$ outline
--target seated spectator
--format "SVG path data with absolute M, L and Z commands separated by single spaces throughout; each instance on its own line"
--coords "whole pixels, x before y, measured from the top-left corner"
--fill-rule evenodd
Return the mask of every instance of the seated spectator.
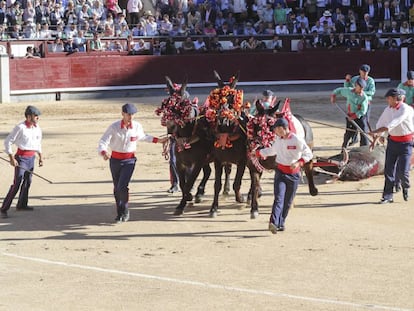
M 306 36 L 302 36 L 300 40 L 298 41 L 297 46 L 297 52 L 303 52 L 308 48 L 308 44 L 306 38 Z
M 41 29 L 39 33 L 39 39 L 51 39 L 52 37 L 52 32 L 49 28 L 49 24 L 47 22 L 43 22 L 41 25 Z
M 262 44 L 262 42 L 258 40 L 253 36 L 251 36 L 246 40 L 242 41 L 242 42 L 240 45 L 242 50 L 251 50 L 260 49 Z
M 74 41 L 72 36 L 69 36 L 64 44 L 64 52 L 70 53 L 74 53 L 79 51 Z
M 200 52 L 206 52 L 207 50 L 206 44 L 205 43 L 204 38 L 199 36 L 195 42 L 194 43 L 195 51 Z
M 33 22 L 27 21 L 23 26 L 23 37 L 26 39 L 35 39 L 36 37 L 36 24 L 33 23 Z
M 311 27 L 310 31 L 311 31 L 312 34 L 315 30 L 317 33 L 318 34 L 322 34 L 324 32 L 324 28 L 322 24 L 318 21 L 316 21 L 315 25 Z
M 341 48 L 346 49 L 347 43 L 346 44 L 346 39 L 344 35 L 344 33 L 339 33 L 337 37 L 336 35 L 335 42 L 335 44 L 337 48 Z
M 232 31 L 229 28 L 228 24 L 225 20 L 220 28 L 218 28 L 217 33 L 217 35 L 226 36 L 230 35 L 231 33 L 232 35 Z
M 304 22 L 299 22 L 301 23 L 297 26 L 295 34 L 296 33 L 304 35 L 309 34 L 310 32 L 309 28 L 307 27 L 306 26 Z
M 403 34 L 408 34 L 412 33 L 410 26 L 408 22 L 408 21 L 404 20 L 406 21 L 402 21 L 400 28 L 400 33 Z
M 120 40 L 111 40 L 108 45 L 107 47 L 107 51 L 112 51 L 121 52 L 125 50 L 125 49 Z
M 346 43 L 347 51 L 354 50 L 358 50 L 360 46 L 359 41 L 356 37 L 356 35 L 355 34 L 351 34 L 349 39 L 348 39 Z
M 104 28 L 103 37 L 107 37 L 107 38 L 111 37 L 115 37 L 115 33 L 114 28 L 113 26 L 109 24 L 105 24 Z
M 267 35 L 274 35 L 275 33 L 275 28 L 273 22 L 270 22 L 266 23 L 264 34 Z
M 195 45 L 190 36 L 188 36 L 182 43 L 180 51 L 182 53 L 190 53 L 195 51 Z
M 201 23 L 202 19 L 201 17 L 201 13 L 198 11 L 197 11 L 195 7 L 191 7 L 189 12 L 187 15 L 187 24 L 188 28 L 193 29 L 195 28 L 195 25 Z
M 190 31 L 190 34 L 196 36 L 203 36 L 204 34 L 203 30 L 202 25 L 201 23 L 197 23 Z
M 206 22 L 204 29 L 204 35 L 211 37 L 213 37 L 217 35 L 216 29 L 214 28 L 212 23 L 208 22 Z
M 322 46 L 322 41 L 321 37 L 317 32 L 316 30 L 313 30 L 311 36 L 309 40 L 309 45 L 314 48 L 317 48 Z
M 322 47 L 329 49 L 331 49 L 335 48 L 336 44 L 336 38 L 334 33 L 332 32 L 327 35 L 322 36 L 322 42 L 321 40 Z
M 139 39 L 130 52 L 130 54 L 135 55 L 149 54 L 150 50 L 150 49 L 143 39 Z
M 215 52 L 223 52 L 223 48 L 217 36 L 213 37 L 210 43 L 210 51 Z
M 36 55 L 34 55 L 34 47 L 30 46 L 29 45 L 26 49 L 26 53 L 24 57 L 25 58 L 40 58 L 40 56 Z
M 131 31 L 130 30 L 127 24 L 122 24 L 120 29 L 116 32 L 116 36 L 119 37 L 123 38 L 127 38 Z
M 169 32 L 169 36 L 174 37 L 178 36 L 179 34 L 179 25 L 177 24 L 173 24 L 171 31 Z
M 288 29 L 286 25 L 287 24 L 280 23 L 276 26 L 275 30 L 275 34 L 282 35 L 290 34 L 289 33 Z
M 173 29 L 173 25 L 170 20 L 168 14 L 164 14 L 163 17 L 162 21 L 159 24 L 159 26 L 158 31 L 161 36 L 168 36 L 172 30 Z
M 155 18 L 150 11 L 148 12 L 147 13 L 147 17 L 146 17 L 144 26 L 145 28 L 146 36 L 153 37 L 158 35 L 158 25 L 156 21 L 155 22 Z
M 282 47 L 281 46 L 281 42 L 278 35 L 274 35 L 272 39 L 267 44 L 267 49 L 273 50 L 274 54 L 275 53 L 280 51 Z
M 164 42 L 162 42 L 160 43 L 161 49 L 161 54 L 164 55 L 174 55 L 178 53 L 176 48 L 175 45 L 173 38 L 166 38 L 168 39 Z
M 51 50 L 53 53 L 64 52 L 64 44 L 61 38 L 59 37 L 57 37 L 52 45 Z
M 255 29 L 254 29 L 252 24 L 251 22 L 247 22 L 245 25 L 243 32 L 243 35 L 249 36 L 253 36 L 258 34 L 257 33 Z
M 142 23 L 143 22 L 138 22 L 132 29 L 131 31 L 132 35 L 136 37 L 137 36 L 146 36 L 146 30 Z
M 101 41 L 100 37 L 98 33 L 94 33 L 93 37 L 94 38 L 89 41 L 89 50 L 92 51 L 103 51 L 103 45 Z
M 79 30 L 77 35 L 73 38 L 74 43 L 76 46 L 79 52 L 86 52 L 86 46 L 87 40 L 84 35 L 84 31 L 83 30 Z
M 214 28 L 217 29 L 221 28 L 223 24 L 225 21 L 225 19 L 222 11 L 218 10 L 217 12 L 217 16 L 214 23 Z
M 186 37 L 188 36 L 190 32 L 187 26 L 187 24 L 183 23 L 185 24 L 181 24 L 178 30 L 178 36 Z
M 398 41 L 391 36 L 388 36 L 386 40 L 384 42 L 384 49 L 387 50 L 397 51 L 399 48 Z
M 161 55 L 161 46 L 160 39 L 158 38 L 154 38 L 152 44 L 152 53 L 153 55 L 157 55 L 157 56 Z
M 231 40 L 231 44 L 229 48 L 229 49 L 234 51 L 235 50 L 239 50 L 241 49 L 241 45 L 240 40 L 239 38 L 234 38 Z

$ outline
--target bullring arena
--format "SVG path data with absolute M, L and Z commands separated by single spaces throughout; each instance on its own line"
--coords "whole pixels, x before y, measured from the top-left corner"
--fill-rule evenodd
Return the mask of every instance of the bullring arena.
M 159 90 L 158 94 L 127 98 L 91 100 L 73 100 L 34 103 L 42 112 L 40 123 L 43 130 L 44 167 L 36 167 L 35 172 L 50 180 L 52 184 L 34 176 L 29 204 L 36 209 L 32 212 L 17 212 L 13 205 L 8 218 L 0 221 L 0 310 L 293 310 L 297 311 L 320 310 L 338 311 L 345 310 L 414 310 L 414 259 L 413 194 L 406 203 L 400 193 L 395 195 L 393 204 L 379 205 L 384 179 L 380 175 L 362 181 L 327 183 L 329 176 L 316 175 L 319 196 L 309 196 L 306 183 L 301 184 L 287 222 L 287 231 L 273 235 L 266 229 L 273 199 L 273 172 L 265 172 L 262 179 L 263 195 L 260 200 L 260 217 L 251 221 L 249 209 L 242 204 L 235 204 L 233 196 L 220 198 L 220 215 L 213 219 L 208 216 L 213 194 L 213 179 L 209 180 L 204 201 L 186 209 L 183 216 L 172 216 L 181 194 L 169 194 L 168 162 L 161 156 L 162 148 L 159 144 L 139 143 L 137 165 L 130 188 L 131 221 L 116 225 L 109 165 L 97 154 L 97 143 L 107 126 L 120 117 L 121 104 L 132 101 L 138 108 L 137 117 L 147 133 L 158 136 L 166 133 L 154 111 L 164 97 L 164 91 Z M 332 155 L 339 151 L 334 148 L 341 145 L 344 128 L 343 116 L 329 102 L 329 91 L 302 92 L 298 89 L 282 93 L 273 87 L 279 98 L 291 97 L 291 110 L 311 121 L 315 138 L 315 156 Z M 2 141 L 17 122 L 22 119 L 27 102 L 0 105 L 0 136 Z M 0 161 L 0 194 L 3 199 L 12 180 L 13 171 L 8 163 Z M 383 95 L 387 89 L 378 87 L 371 118 L 376 121 L 386 104 Z M 253 100 L 263 89 L 259 88 L 245 94 L 245 100 Z M 209 93 L 190 89 L 191 94 L 203 101 Z M 247 169 L 242 184 L 243 193 L 248 193 L 249 177 Z

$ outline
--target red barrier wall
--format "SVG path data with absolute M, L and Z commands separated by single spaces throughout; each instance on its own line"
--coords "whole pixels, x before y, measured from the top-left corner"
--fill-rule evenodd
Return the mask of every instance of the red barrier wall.
M 357 74 L 359 66 L 364 63 L 371 64 L 371 75 L 376 78 L 389 78 L 393 80 L 400 80 L 400 52 L 382 51 L 369 52 L 321 51 L 310 51 L 302 53 L 289 52 L 285 53 L 243 53 L 203 54 L 164 56 L 130 56 L 113 53 L 93 53 L 75 54 L 68 56 L 52 57 L 37 59 L 10 59 L 10 90 L 86 87 L 161 84 L 165 84 L 164 77 L 166 74 L 176 81 L 182 81 L 187 74 L 189 83 L 213 82 L 213 70 L 218 70 L 224 79 L 240 70 L 240 81 L 270 81 L 343 79 L 346 73 Z M 413 54 L 410 50 L 410 60 Z

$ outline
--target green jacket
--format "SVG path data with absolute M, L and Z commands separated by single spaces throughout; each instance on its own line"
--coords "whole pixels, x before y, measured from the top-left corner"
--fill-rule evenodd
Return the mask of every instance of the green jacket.
M 332 94 L 336 96 L 340 94 L 341 95 L 347 99 L 347 113 L 355 113 L 357 116 L 359 118 L 363 116 L 367 113 L 368 107 L 368 101 L 369 103 L 368 97 L 364 92 L 360 95 L 356 94 L 354 90 L 354 88 L 346 87 L 341 87 L 335 89 Z
M 403 89 L 406 93 L 405 97 L 406 95 L 405 102 L 409 105 L 413 105 L 414 90 L 414 86 L 408 86 L 406 82 L 402 83 L 402 81 L 398 86 L 398 88 Z
M 373 97 L 375 94 L 376 90 L 375 81 L 372 77 L 368 76 L 368 78 L 366 81 L 366 86 L 364 89 L 364 93 L 367 95 L 369 103 L 370 102 L 372 102 Z M 361 77 L 359 75 L 352 77 L 350 82 L 345 81 L 344 86 L 345 87 L 354 87 L 357 80 L 357 79 Z

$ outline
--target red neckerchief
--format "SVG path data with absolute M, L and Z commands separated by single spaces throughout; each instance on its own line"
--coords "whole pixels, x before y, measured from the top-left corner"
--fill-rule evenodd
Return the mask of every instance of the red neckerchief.
M 132 126 L 132 122 L 127 126 L 126 126 L 124 121 L 122 119 L 121 122 L 121 128 L 125 128 L 132 129 L 133 127 Z
M 37 127 L 37 124 L 33 123 L 30 122 L 26 120 L 25 123 L 26 127 L 29 128 L 33 127 Z
M 398 110 L 399 110 L 402 104 L 402 102 L 398 102 L 398 104 L 397 105 L 393 107 L 393 109 Z

